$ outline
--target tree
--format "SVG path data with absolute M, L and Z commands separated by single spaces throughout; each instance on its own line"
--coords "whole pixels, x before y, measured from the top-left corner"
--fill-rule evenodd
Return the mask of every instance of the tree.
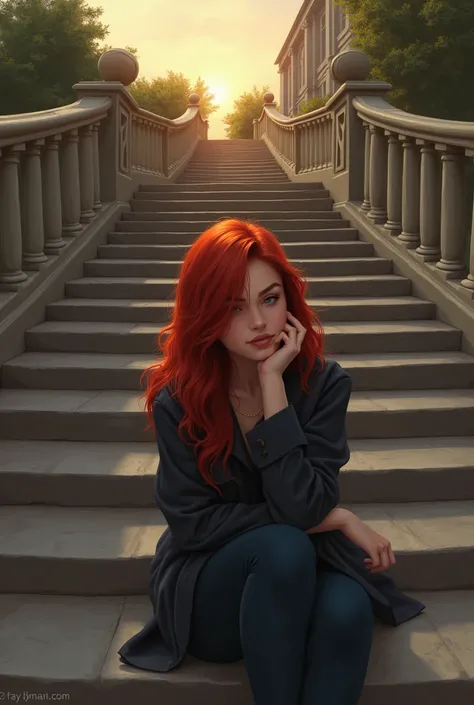
M 214 94 L 210 94 L 210 90 L 200 76 L 192 88 L 190 79 L 185 78 L 182 72 L 178 74 L 169 70 L 166 78 L 160 77 L 153 79 L 139 78 L 129 89 L 131 94 L 142 108 L 169 119 L 175 119 L 184 113 L 189 102 L 189 96 L 193 93 L 197 93 L 200 97 L 200 107 L 203 118 L 207 119 L 209 115 L 218 110 L 220 106 L 213 104 Z
M 234 103 L 234 111 L 225 116 L 223 122 L 227 125 L 226 130 L 227 137 L 230 139 L 253 139 L 253 120 L 260 118 L 264 104 L 264 96 L 269 90 L 269 86 L 265 86 L 260 90 L 254 85 L 252 92 L 243 93 Z
M 295 116 L 306 114 L 313 111 L 321 108 L 325 106 L 331 96 L 332 95 L 328 95 L 324 97 L 314 97 L 307 101 L 302 102 L 299 113 Z
M 394 88 L 389 97 L 390 102 L 404 110 L 424 115 L 457 120 L 474 121 L 474 97 L 470 86 L 472 82 L 472 57 L 474 53 L 474 0 L 366 0 L 338 0 L 349 16 L 355 38 L 353 45 L 368 55 L 372 62 L 371 78 L 389 81 Z
M 97 62 L 102 50 L 98 44 L 108 35 L 108 28 L 100 22 L 103 9 L 89 7 L 85 0 L 0 0 L 0 114 L 21 113 L 42 110 L 61 106 L 76 100 L 77 96 L 71 86 L 79 80 L 98 80 Z

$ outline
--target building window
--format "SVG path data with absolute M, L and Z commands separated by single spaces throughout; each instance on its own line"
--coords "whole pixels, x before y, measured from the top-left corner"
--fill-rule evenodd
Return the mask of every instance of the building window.
M 320 21 L 319 44 L 319 62 L 321 65 L 324 61 L 326 56 L 326 14 L 324 10 L 320 16 Z
M 302 88 L 304 84 L 305 80 L 304 53 L 304 44 L 301 48 L 299 55 L 299 88 Z

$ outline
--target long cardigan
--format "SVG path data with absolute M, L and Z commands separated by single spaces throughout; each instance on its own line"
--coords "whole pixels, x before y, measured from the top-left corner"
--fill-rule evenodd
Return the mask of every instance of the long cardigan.
M 234 427 L 233 449 L 228 464 L 229 477 L 224 471 L 221 460 L 215 463 L 212 476 L 222 495 L 204 481 L 198 470 L 195 451 L 178 436 L 178 425 L 185 411 L 165 386 L 156 397 L 153 408 L 159 463 L 155 481 L 155 501 L 169 524 L 157 544 L 151 567 L 149 596 L 153 607 L 153 615 L 139 633 L 130 638 L 119 650 L 122 661 L 139 668 L 159 672 L 169 671 L 179 666 L 185 658 L 189 637 L 195 584 L 201 570 L 209 558 L 230 540 L 252 529 L 274 523 L 293 525 L 304 531 L 321 523 L 330 511 L 339 504 L 338 473 L 350 458 L 346 432 L 346 413 L 352 386 L 351 378 L 335 360 L 329 358 L 323 368 L 318 359 L 309 378 L 309 395 L 303 391 L 297 368 L 289 366 L 283 376 L 289 406 L 266 419 L 262 418 L 246 436 L 251 453 L 250 458 L 234 411 L 231 405 Z M 364 563 L 367 554 L 338 530 L 308 535 L 314 541 L 318 556 L 362 585 L 370 596 L 375 616 L 387 623 L 396 626 L 418 615 L 426 606 L 400 591 L 386 572 L 371 574 Z

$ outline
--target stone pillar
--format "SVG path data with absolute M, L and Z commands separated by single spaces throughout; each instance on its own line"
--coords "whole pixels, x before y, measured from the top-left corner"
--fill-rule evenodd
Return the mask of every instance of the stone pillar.
M 63 233 L 73 235 L 81 232 L 83 227 L 80 223 L 81 205 L 78 145 L 79 141 L 78 130 L 74 129 L 64 135 L 64 145 L 61 157 L 61 189 L 63 220 Z
M 305 58 L 304 62 L 305 68 L 306 101 L 311 99 L 312 95 L 313 71 L 313 45 L 312 40 L 313 34 L 311 30 L 311 26 L 308 18 L 306 18 L 303 24 L 304 36 Z
M 445 153 L 441 156 L 442 168 L 441 206 L 441 231 L 440 235 L 441 247 L 441 259 L 436 263 L 436 268 L 442 271 L 447 279 L 463 277 L 466 272 L 465 260 L 466 248 L 466 224 L 465 211 L 466 207 L 465 188 L 466 183 L 465 172 L 466 158 L 463 150 L 452 147 L 447 147 Z
M 19 284 L 27 279 L 27 275 L 22 270 L 22 235 L 19 184 L 19 169 L 20 153 L 26 148 L 23 143 L 3 150 L 0 163 L 0 288 L 10 290 L 15 290 Z
M 470 259 L 469 272 L 467 278 L 463 279 L 461 283 L 463 287 L 469 291 L 473 299 L 474 297 L 474 202 L 473 204 L 473 211 L 471 231 L 470 242 Z
M 289 114 L 294 115 L 295 111 L 296 113 L 297 95 L 298 88 L 297 81 L 297 57 L 294 52 L 293 48 L 290 48 L 289 53 L 291 60 L 291 90 L 290 97 Z
M 414 249 L 418 246 L 420 238 L 419 230 L 420 216 L 420 155 L 419 150 L 413 138 L 400 135 L 400 137 L 403 141 L 403 148 L 404 152 L 403 163 L 402 202 L 402 232 L 397 238 L 402 242 L 410 249 Z
M 44 252 L 50 255 L 59 253 L 60 249 L 67 244 L 62 238 L 62 216 L 61 193 L 61 185 L 59 161 L 59 144 L 62 135 L 58 134 L 47 139 L 42 159 L 43 205 L 44 231 Z
M 393 234 L 397 234 L 401 232 L 402 226 L 401 222 L 402 218 L 402 189 L 403 167 L 403 157 L 402 148 L 397 134 L 386 131 L 385 134 L 388 138 L 388 163 L 387 186 L 387 221 L 383 227 Z
M 370 198 L 371 208 L 368 217 L 376 224 L 386 223 L 387 215 L 386 207 L 387 187 L 387 144 L 382 130 L 378 127 L 370 125 L 371 140 L 370 161 Z
M 25 270 L 39 270 L 41 264 L 45 263 L 48 259 L 44 252 L 43 203 L 42 192 L 41 147 L 45 144 L 45 139 L 38 139 L 28 143 L 24 159 L 24 164 L 22 184 L 22 214 L 23 266 Z
M 438 205 L 440 200 L 439 163 L 434 145 L 420 140 L 418 142 L 421 146 L 421 167 L 420 190 L 420 246 L 416 248 L 416 252 L 423 261 L 438 261 L 440 253 L 440 209 Z
M 371 142 L 371 138 L 370 127 L 368 123 L 364 122 L 363 125 L 365 132 L 365 147 L 364 170 L 364 200 L 361 206 L 361 211 L 367 213 L 369 212 L 371 207 L 370 202 L 370 164 Z
M 81 199 L 81 212 L 80 216 L 81 222 L 88 223 L 97 216 L 93 209 L 94 201 L 94 171 L 93 126 L 89 125 L 81 129 L 80 135 L 79 154 L 80 187 Z
M 99 133 L 100 123 L 95 123 L 93 126 L 93 151 L 94 173 L 94 199 L 93 210 L 98 211 L 102 209 L 100 189 L 100 163 L 99 140 Z

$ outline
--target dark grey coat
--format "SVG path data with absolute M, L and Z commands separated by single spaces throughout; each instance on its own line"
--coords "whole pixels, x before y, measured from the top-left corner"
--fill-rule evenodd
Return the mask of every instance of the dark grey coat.
M 222 499 L 214 488 L 206 484 L 198 471 L 194 451 L 179 438 L 177 429 L 184 410 L 165 387 L 161 390 L 154 402 L 154 419 L 160 460 L 155 481 L 155 498 L 168 523 L 168 527 L 158 542 L 151 566 L 150 594 L 154 615 L 140 632 L 127 641 L 118 652 L 125 663 L 147 670 L 166 672 L 179 666 L 186 654 L 191 621 L 194 587 L 201 569 L 214 552 L 232 539 L 249 530 L 273 523 L 289 524 L 306 530 L 321 523 L 330 511 L 339 504 L 338 472 L 350 458 L 346 435 L 346 412 L 352 387 L 351 378 L 336 361 L 330 359 L 321 373 L 319 360 L 311 372 L 309 396 L 302 391 L 298 370 L 287 368 L 283 376 L 289 406 L 266 420 L 262 418 L 246 436 L 252 456 L 248 452 L 233 409 L 234 440 L 228 468 L 234 479 L 227 477 L 220 460 L 214 465 L 213 480 L 223 493 Z M 401 593 L 386 573 L 370 574 L 363 561 L 368 556 L 339 530 L 311 535 L 318 555 L 337 569 L 357 580 L 370 595 L 375 616 L 394 626 L 413 618 L 425 608 L 423 604 Z

